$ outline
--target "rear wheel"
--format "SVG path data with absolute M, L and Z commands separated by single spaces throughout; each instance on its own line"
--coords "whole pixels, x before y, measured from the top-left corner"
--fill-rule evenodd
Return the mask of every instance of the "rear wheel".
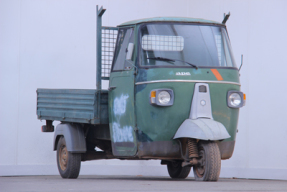
M 210 141 L 208 142 L 204 141 L 200 141 L 198 147 L 200 160 L 199 158 L 200 165 L 193 166 L 193 169 L 195 180 L 202 181 L 216 181 L 220 178 L 219 177 L 221 166 L 221 160 L 220 151 L 218 146 L 217 143 Z
M 59 172 L 62 178 L 77 178 L 79 174 L 80 170 L 81 162 L 81 154 L 68 152 L 65 139 L 64 137 L 61 137 L 58 142 L 57 149 L 57 163 Z
M 168 162 L 167 166 L 168 172 L 171 178 L 178 179 L 184 179 L 189 175 L 191 168 L 192 167 L 182 167 L 182 161 L 171 161 L 173 162 Z

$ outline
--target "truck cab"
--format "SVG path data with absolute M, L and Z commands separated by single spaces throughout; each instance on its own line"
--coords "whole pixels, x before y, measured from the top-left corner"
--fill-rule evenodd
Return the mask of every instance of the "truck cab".
M 224 158 L 230 158 L 233 151 L 238 115 L 238 110 L 228 107 L 226 99 L 228 90 L 240 90 L 239 75 L 232 53 L 230 44 L 225 25 L 207 20 L 187 18 L 155 18 L 138 20 L 125 23 L 119 26 L 119 33 L 116 45 L 115 54 L 110 79 L 109 101 L 111 104 L 109 110 L 109 120 L 113 146 L 113 153 L 122 156 L 134 156 L 137 152 L 142 158 L 147 157 L 163 158 L 172 156 L 179 157 L 177 148 L 178 143 L 174 141 L 173 137 L 182 123 L 189 118 L 195 84 L 200 83 L 207 84 L 210 97 L 201 109 L 210 108 L 208 112 L 202 111 L 192 114 L 196 118 L 209 118 L 222 123 L 230 136 L 225 142 L 232 141 L 220 155 Z

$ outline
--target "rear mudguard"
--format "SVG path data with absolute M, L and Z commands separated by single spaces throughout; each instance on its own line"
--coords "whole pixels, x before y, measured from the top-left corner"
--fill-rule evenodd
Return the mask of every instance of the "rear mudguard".
M 177 131 L 173 139 L 184 138 L 191 138 L 203 140 L 210 140 L 214 141 L 218 140 L 222 140 L 230 137 L 230 136 L 223 124 L 212 119 L 198 118 L 200 119 L 186 119 L 181 125 Z
M 54 150 L 57 150 L 57 145 L 58 141 L 61 136 L 64 136 L 66 142 L 66 146 L 68 151 L 74 153 L 85 153 L 86 151 L 86 144 L 84 132 L 82 126 L 79 124 L 62 123 L 58 125 L 57 124 L 56 130 L 54 136 Z

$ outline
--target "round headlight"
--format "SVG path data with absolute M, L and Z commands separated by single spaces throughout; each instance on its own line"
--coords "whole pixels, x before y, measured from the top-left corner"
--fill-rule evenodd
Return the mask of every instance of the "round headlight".
M 230 104 L 231 105 L 235 107 L 239 106 L 240 105 L 242 101 L 240 95 L 237 93 L 233 93 L 229 96 Z
M 164 104 L 168 104 L 170 102 L 171 98 L 170 94 L 166 91 L 161 91 L 158 95 L 158 99 L 159 103 Z

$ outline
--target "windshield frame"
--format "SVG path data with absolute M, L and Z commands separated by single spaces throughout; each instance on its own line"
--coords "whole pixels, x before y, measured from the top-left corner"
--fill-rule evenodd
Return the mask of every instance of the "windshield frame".
M 235 65 L 237 67 L 215 66 L 203 66 L 197 65 L 198 68 L 207 68 L 226 69 L 232 69 L 239 70 L 236 64 L 233 54 L 231 45 L 230 40 L 226 26 L 227 25 L 222 24 L 218 24 L 202 23 L 197 23 L 177 22 L 166 22 L 160 21 L 162 22 L 151 22 L 143 23 L 139 24 L 137 35 L 138 39 L 137 40 L 137 55 L 138 55 L 137 59 L 138 67 L 141 68 L 147 69 L 150 68 L 192 68 L 192 66 L 183 66 L 175 65 L 177 66 L 167 65 L 159 66 L 145 65 L 141 65 L 142 60 L 141 56 L 142 52 L 141 41 L 141 29 L 147 25 L 150 24 L 169 24 L 188 25 L 194 25 L 211 26 L 215 26 L 220 27 L 225 29 L 227 38 L 228 38 L 228 47 L 231 51 L 230 53 L 232 61 Z M 172 59 L 174 58 L 170 58 L 168 59 Z

